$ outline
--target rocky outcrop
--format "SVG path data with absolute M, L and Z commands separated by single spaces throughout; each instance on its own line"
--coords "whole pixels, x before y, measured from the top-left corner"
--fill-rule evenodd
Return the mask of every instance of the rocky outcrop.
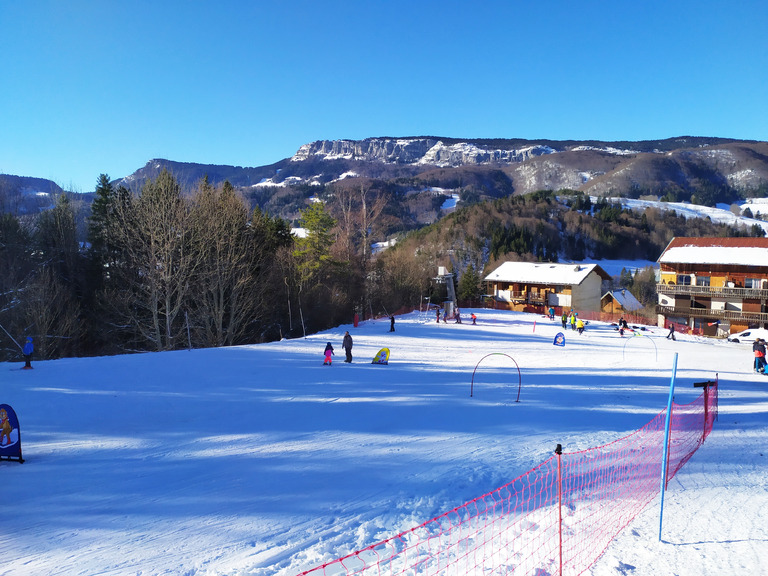
M 489 164 L 507 164 L 521 162 L 533 157 L 556 152 L 556 150 L 546 145 L 534 144 L 517 148 L 504 149 L 483 146 L 470 142 L 460 142 L 448 143 L 440 139 L 432 138 L 409 138 L 405 139 L 385 138 L 371 138 L 366 140 L 356 141 L 352 140 L 318 141 L 303 145 L 291 159 L 294 163 L 311 159 L 376 161 L 399 164 L 415 164 L 441 166 L 455 166 Z
M 330 160 L 350 160 L 373 161 L 392 163 L 416 163 L 439 141 L 426 138 L 406 139 L 384 138 L 372 138 L 358 141 L 352 140 L 322 140 L 303 145 L 291 159 L 295 162 L 305 161 L 311 158 Z

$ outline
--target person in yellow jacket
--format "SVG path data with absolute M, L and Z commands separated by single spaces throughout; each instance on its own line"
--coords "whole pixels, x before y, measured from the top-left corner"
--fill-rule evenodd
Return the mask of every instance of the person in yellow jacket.
M 579 334 L 583 334 L 585 326 L 583 321 L 579 318 L 578 318 L 576 322 L 576 328 Z

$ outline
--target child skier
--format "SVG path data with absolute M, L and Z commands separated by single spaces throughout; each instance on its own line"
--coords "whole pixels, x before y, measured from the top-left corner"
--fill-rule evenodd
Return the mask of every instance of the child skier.
M 328 342 L 325 349 L 324 354 L 324 360 L 323 365 L 332 365 L 332 355 L 335 355 L 334 350 L 330 342 Z
M 24 346 L 22 351 L 25 362 L 23 369 L 32 369 L 31 362 L 31 358 L 34 351 L 34 347 L 33 342 L 31 337 L 27 337 L 26 342 Z

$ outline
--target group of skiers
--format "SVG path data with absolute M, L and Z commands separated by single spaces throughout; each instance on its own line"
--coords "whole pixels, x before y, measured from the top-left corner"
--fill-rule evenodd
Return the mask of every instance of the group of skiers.
M 563 310 L 561 318 L 562 325 L 565 330 L 569 325 L 571 330 L 583 334 L 585 327 L 584 321 L 578 317 L 578 313 L 573 310 L 567 311 Z M 766 346 L 764 340 L 757 339 L 753 347 L 755 354 L 755 372 L 765 373 L 766 361 Z M 346 331 L 342 342 L 342 346 L 346 354 L 345 363 L 352 363 L 352 356 L 351 352 L 353 343 L 351 335 Z M 328 341 L 324 353 L 324 365 L 332 365 L 332 356 L 335 355 L 332 344 Z M 624 331 L 630 329 L 623 315 L 618 322 L 619 335 L 624 336 Z M 675 327 L 672 323 L 666 338 L 675 340 Z M 395 317 L 390 314 L 390 332 L 394 332 Z M 549 318 L 554 321 L 555 313 L 554 307 L 550 307 L 548 311 Z M 456 323 L 461 323 L 461 316 L 457 307 L 454 318 Z M 436 308 L 436 322 L 439 323 L 441 318 L 441 308 Z M 446 311 L 442 309 L 442 317 L 444 324 L 447 320 Z M 476 315 L 471 313 L 472 325 L 476 325 Z M 31 344 L 31 337 L 28 342 Z
M 561 316 L 562 327 L 566 330 L 569 325 L 572 331 L 578 331 L 579 334 L 583 334 L 585 327 L 585 323 L 578 317 L 578 313 L 573 310 L 566 312 L 564 309 Z M 550 307 L 550 319 L 554 321 L 554 309 Z
M 618 323 L 618 328 L 620 336 L 623 337 L 624 335 L 625 330 L 629 330 L 629 328 L 628 324 L 626 320 L 623 316 L 621 316 Z
M 348 330 L 346 331 L 342 343 L 342 347 L 345 351 L 346 357 L 344 361 L 346 363 L 352 363 L 352 355 L 351 351 L 353 346 L 353 340 Z M 332 358 L 335 354 L 334 349 L 331 342 L 327 342 L 324 352 L 324 360 L 323 365 L 332 365 Z M 395 332 L 395 319 L 394 315 L 390 315 L 390 332 Z M 455 315 L 456 323 L 461 323 L 460 314 L 457 307 Z M 473 312 L 471 315 L 472 323 L 475 326 L 477 318 Z M 437 321 L 439 324 L 440 318 L 440 310 L 438 307 L 437 312 Z M 445 312 L 443 312 L 443 320 L 445 323 L 446 319 Z
M 459 308 L 456 308 L 454 314 L 455 323 L 462 324 L 461 317 Z M 440 324 L 441 314 L 441 309 L 436 307 L 436 322 Z M 447 310 L 442 310 L 442 317 L 443 323 L 447 323 Z M 471 314 L 472 324 L 476 326 L 476 322 L 477 318 L 476 315 L 473 313 Z

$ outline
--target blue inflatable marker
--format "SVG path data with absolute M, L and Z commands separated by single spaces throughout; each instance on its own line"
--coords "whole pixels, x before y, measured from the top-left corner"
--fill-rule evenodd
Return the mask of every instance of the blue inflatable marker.
M 559 332 L 555 337 L 552 345 L 564 347 L 565 345 L 565 338 L 563 333 Z

